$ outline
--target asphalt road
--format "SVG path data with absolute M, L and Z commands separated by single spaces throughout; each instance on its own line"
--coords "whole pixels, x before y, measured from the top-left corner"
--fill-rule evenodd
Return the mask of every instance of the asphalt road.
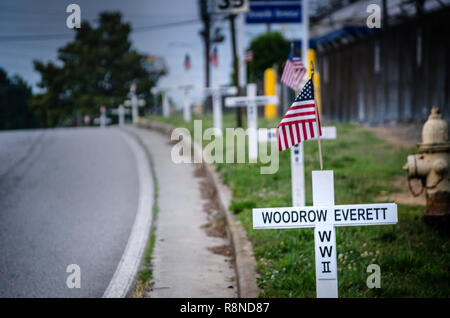
M 137 210 L 139 187 L 135 156 L 117 128 L 82 128 L 0 132 L 0 297 L 101 297 L 110 282 L 127 243 Z M 67 288 L 66 281 L 69 275 L 66 271 L 69 264 L 78 264 L 81 270 L 81 288 Z

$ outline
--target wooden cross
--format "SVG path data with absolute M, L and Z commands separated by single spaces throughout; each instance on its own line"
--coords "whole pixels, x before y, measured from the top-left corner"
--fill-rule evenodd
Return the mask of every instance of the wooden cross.
M 167 92 L 171 90 L 182 90 L 184 91 L 183 114 L 183 118 L 186 122 L 190 122 L 192 117 L 191 114 L 190 104 L 189 91 L 196 88 L 194 85 L 188 84 L 184 84 L 186 85 L 182 85 L 170 87 L 153 87 L 150 91 L 154 94 L 158 93 L 162 93 L 163 97 L 163 106 L 162 104 L 163 112 L 163 117 L 169 117 L 170 112 L 168 99 Z
M 291 148 L 291 174 L 292 202 L 293 206 L 305 206 L 305 191 L 304 160 L 304 156 L 303 143 L 300 143 Z M 322 135 L 319 137 L 322 139 L 336 139 L 336 127 L 331 126 L 329 127 L 322 127 Z M 317 137 L 313 138 L 307 140 L 316 140 Z
M 351 226 L 396 224 L 398 220 L 397 213 L 397 205 L 393 203 L 334 205 L 334 179 L 332 170 L 312 171 L 313 206 L 307 207 L 303 206 L 295 207 L 265 208 L 253 208 L 253 229 L 260 229 L 314 228 L 315 262 L 316 284 L 316 293 L 318 298 L 338 298 L 338 292 L 335 226 Z
M 191 111 L 189 93 L 188 95 L 189 90 L 196 88 L 192 85 L 188 84 L 184 85 L 181 85 L 177 88 L 183 90 L 184 90 L 184 94 L 183 113 L 183 117 L 185 121 L 186 122 L 190 122 L 192 118 Z
M 256 84 L 250 82 L 247 86 L 247 96 L 229 97 L 225 98 L 225 106 L 230 107 L 239 107 L 246 106 L 247 108 L 248 131 L 249 141 L 248 147 L 249 153 L 249 161 L 256 161 L 258 154 L 257 125 L 257 106 L 263 106 L 267 104 L 271 104 L 278 105 L 279 101 L 277 96 L 265 96 L 267 95 L 259 96 L 256 95 Z
M 144 106 L 145 104 L 145 100 L 141 99 L 138 99 L 136 94 L 133 92 L 131 92 L 131 100 L 126 100 L 124 103 L 124 105 L 128 107 L 131 106 L 132 108 L 132 117 L 133 123 L 137 123 L 138 121 L 138 107 Z
M 236 95 L 238 90 L 236 86 L 230 86 L 226 87 L 222 86 L 223 87 L 213 87 L 201 88 L 201 89 L 205 95 L 212 95 L 213 103 L 213 119 L 215 135 L 220 137 L 222 134 L 222 95 Z
M 167 87 L 152 87 L 151 92 L 152 94 L 156 95 L 157 93 L 161 93 L 162 97 L 162 111 L 163 117 L 164 117 L 168 118 L 170 115 L 170 106 L 168 100 L 167 92 L 173 88 Z
M 292 201 L 293 206 L 305 206 L 305 192 L 304 161 L 304 156 L 303 145 L 304 144 L 300 143 L 291 148 L 291 179 Z M 277 142 L 276 128 L 272 128 L 268 129 L 262 128 L 258 130 L 258 142 Z M 321 139 L 336 139 L 336 127 L 332 126 L 327 127 L 322 127 L 322 134 Z M 309 139 L 310 140 L 314 140 L 317 138 Z
M 101 106 L 100 109 L 101 116 L 100 117 L 100 127 L 105 127 L 107 122 L 106 117 L 106 110 L 105 106 Z
M 125 122 L 125 114 L 129 114 L 129 110 L 124 108 L 124 107 L 121 103 L 117 109 L 112 109 L 112 111 L 111 111 L 113 115 L 117 115 L 119 119 L 119 126 L 123 126 Z

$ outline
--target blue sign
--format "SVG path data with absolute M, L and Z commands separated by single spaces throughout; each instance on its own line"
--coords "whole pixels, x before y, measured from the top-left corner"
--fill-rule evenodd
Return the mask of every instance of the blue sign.
M 299 0 L 291 1 L 293 0 L 275 1 L 250 1 L 250 9 L 246 16 L 246 23 L 300 23 L 302 19 L 301 10 L 301 5 Z

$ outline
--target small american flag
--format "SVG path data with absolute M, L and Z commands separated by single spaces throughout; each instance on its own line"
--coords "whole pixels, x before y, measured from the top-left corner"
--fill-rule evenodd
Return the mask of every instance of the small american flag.
M 130 91 L 131 93 L 135 93 L 136 91 L 136 84 L 134 83 L 132 83 L 130 87 Z
M 189 54 L 187 54 L 185 55 L 184 66 L 185 70 L 188 71 L 191 67 L 192 66 L 191 63 Z
M 253 59 L 253 54 L 252 50 L 248 50 L 245 55 L 244 57 L 244 61 L 247 62 L 251 62 Z
M 303 65 L 301 59 L 297 57 L 293 57 L 291 51 L 288 58 L 285 63 L 283 70 L 282 75 L 280 80 L 288 86 L 294 90 L 298 89 L 304 76 L 306 73 L 306 69 Z
M 319 134 L 322 135 L 319 116 L 316 117 L 316 106 L 314 96 L 314 87 L 311 79 L 310 78 L 296 98 L 277 128 L 277 137 L 280 152 L 285 150 L 294 146 L 302 141 L 314 138 L 316 137 L 316 130 L 318 125 Z
M 217 47 L 215 47 L 212 52 L 210 56 L 210 61 L 215 68 L 219 67 L 218 66 L 218 58 Z

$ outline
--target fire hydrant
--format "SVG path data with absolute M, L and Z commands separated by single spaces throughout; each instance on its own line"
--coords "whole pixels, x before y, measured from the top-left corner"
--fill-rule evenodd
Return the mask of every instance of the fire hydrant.
M 407 171 L 409 184 L 411 179 L 420 179 L 422 184 L 422 190 L 418 193 L 414 193 L 410 185 L 411 192 L 415 195 L 419 195 L 425 188 L 426 192 L 426 209 L 423 216 L 424 222 L 437 226 L 446 232 L 449 230 L 450 204 L 450 145 L 448 137 L 448 123 L 443 119 L 437 106 L 433 106 L 429 117 L 422 130 L 422 143 L 418 144 L 418 154 L 408 156 L 407 163 L 403 166 L 403 170 Z

